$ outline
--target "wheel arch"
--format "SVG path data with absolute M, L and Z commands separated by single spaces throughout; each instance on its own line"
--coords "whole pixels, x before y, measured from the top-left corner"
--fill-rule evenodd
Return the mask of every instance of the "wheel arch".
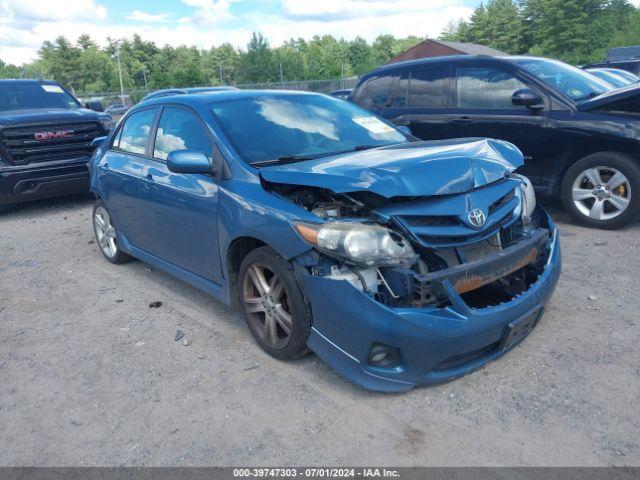
M 604 142 L 596 142 L 593 144 L 589 143 L 585 144 L 582 148 L 573 150 L 569 149 L 564 152 L 560 159 L 560 165 L 555 174 L 552 178 L 549 187 L 549 194 L 556 196 L 561 195 L 561 187 L 565 176 L 573 164 L 588 156 L 595 154 L 605 154 L 609 153 L 620 154 L 627 156 L 640 166 L 640 151 L 636 143 Z
M 238 300 L 237 295 L 232 294 L 236 292 L 238 278 L 240 267 L 244 258 L 252 251 L 263 246 L 270 246 L 265 242 L 255 237 L 249 236 L 243 236 L 234 239 L 229 245 L 227 249 L 225 265 L 229 286 L 230 297 L 232 305 L 237 306 Z

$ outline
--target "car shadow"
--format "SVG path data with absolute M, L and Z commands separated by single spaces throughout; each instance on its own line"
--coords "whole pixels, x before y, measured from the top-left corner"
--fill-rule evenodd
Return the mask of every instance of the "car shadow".
M 568 214 L 559 198 L 555 197 L 548 197 L 539 195 L 538 200 L 544 207 L 556 223 L 563 224 L 568 224 L 577 226 L 581 226 L 589 230 L 598 231 L 598 229 L 587 227 L 585 227 L 577 222 Z M 640 215 L 635 221 L 619 229 L 621 231 L 625 231 L 637 228 L 640 223 Z
M 46 211 L 58 209 L 62 211 L 68 211 L 84 205 L 90 205 L 94 202 L 95 198 L 91 193 L 77 194 L 51 198 L 31 201 L 4 206 L 0 211 L 0 220 L 23 216 L 28 217 L 36 216 Z

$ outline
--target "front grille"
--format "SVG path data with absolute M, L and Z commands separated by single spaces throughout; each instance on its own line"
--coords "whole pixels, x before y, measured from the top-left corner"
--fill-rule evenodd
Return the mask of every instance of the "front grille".
M 461 216 L 456 217 L 452 215 L 438 216 L 427 215 L 423 216 L 415 215 L 401 215 L 394 217 L 395 221 L 417 241 L 424 246 L 434 248 L 453 247 L 483 240 L 495 234 L 502 228 L 508 227 L 515 220 L 514 211 L 519 203 L 513 189 L 509 192 L 502 195 L 483 209 L 487 215 L 485 227 L 481 229 L 475 229 L 464 222 Z
M 91 155 L 93 150 L 91 144 L 94 139 L 104 134 L 102 127 L 99 122 L 82 122 L 84 123 L 52 124 L 31 125 L 20 127 L 11 127 L 3 130 L 0 139 L 3 148 L 9 162 L 14 165 L 22 165 L 39 162 L 70 159 L 80 157 L 87 157 Z M 72 132 L 63 138 L 50 138 L 37 140 L 35 135 L 47 132 L 57 133 L 62 131 Z
M 460 222 L 458 218 L 451 216 L 405 216 L 403 218 L 407 224 L 412 227 L 436 227 L 449 226 L 460 225 Z
M 490 205 L 488 214 L 491 215 L 508 203 L 515 197 L 515 190 L 512 190 L 509 192 L 491 205 Z

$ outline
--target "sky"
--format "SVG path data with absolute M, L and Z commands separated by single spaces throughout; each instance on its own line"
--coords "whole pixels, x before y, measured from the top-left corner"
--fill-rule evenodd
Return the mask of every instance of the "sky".
M 228 41 L 236 47 L 245 47 L 253 31 L 260 31 L 274 47 L 288 39 L 301 37 L 307 39 L 315 35 L 329 34 L 349 40 L 359 36 L 371 41 L 381 34 L 391 34 L 397 37 L 412 35 L 436 38 L 450 21 L 469 17 L 480 0 L 177 0 L 0 0 L 0 60 L 17 65 L 33 61 L 37 56 L 37 50 L 46 39 L 51 41 L 61 34 L 74 41 L 85 32 L 103 46 L 107 37 L 117 38 L 130 37 L 135 33 L 160 45 L 195 45 L 205 49 Z

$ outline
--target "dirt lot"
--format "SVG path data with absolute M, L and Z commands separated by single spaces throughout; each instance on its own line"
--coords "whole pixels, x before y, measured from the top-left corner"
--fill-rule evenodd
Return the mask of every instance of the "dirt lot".
M 93 239 L 90 220 L 91 198 L 76 197 L 22 206 L 0 217 L 0 465 L 266 465 L 313 464 L 368 465 L 640 465 L 640 224 L 619 232 L 594 231 L 572 225 L 557 207 L 552 210 L 561 227 L 565 273 L 540 325 L 521 346 L 478 372 L 451 383 L 397 395 L 371 393 L 350 385 L 312 355 L 289 365 L 270 358 L 254 344 L 239 314 L 189 286 L 138 261 L 116 267 L 103 260 Z M 179 327 L 192 342 L 188 347 L 173 339 Z M 160 308 L 148 308 L 153 301 L 162 301 Z

